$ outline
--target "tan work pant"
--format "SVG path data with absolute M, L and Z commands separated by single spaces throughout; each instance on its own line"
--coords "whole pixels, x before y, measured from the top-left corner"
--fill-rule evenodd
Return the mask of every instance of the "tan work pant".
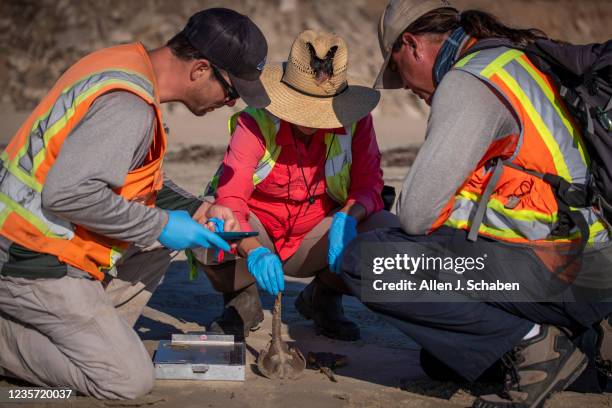
M 142 251 L 130 250 L 117 268 L 118 275 L 104 288 L 101 282 L 84 278 L 67 276 L 57 279 L 30 279 L 0 276 L 0 374 L 22 379 L 36 385 L 50 387 L 64 387 L 101 399 L 131 399 L 148 393 L 154 385 L 154 371 L 151 359 L 138 335 L 132 328 L 155 289 L 161 281 L 171 259 L 171 251 L 158 247 Z
M 337 275 L 330 272 L 328 268 L 328 233 L 335 211 L 326 217 L 306 235 L 295 254 L 283 263 L 284 273 L 289 276 L 303 278 L 318 275 L 325 283 L 344 293 L 343 283 Z M 208 261 L 211 257 L 207 257 L 204 251 L 196 251 L 196 256 L 203 264 L 203 268 L 215 289 L 223 293 L 230 293 L 244 288 L 254 283 L 254 278 L 248 271 L 246 258 L 238 257 L 231 257 L 226 261 L 219 264 L 213 264 Z M 358 232 L 366 232 L 377 228 L 400 227 L 399 219 L 388 211 L 382 210 L 370 216 L 357 225 Z M 264 227 L 254 214 L 250 212 L 249 223 L 253 230 L 259 232 L 258 241 L 273 252 L 276 251 Z

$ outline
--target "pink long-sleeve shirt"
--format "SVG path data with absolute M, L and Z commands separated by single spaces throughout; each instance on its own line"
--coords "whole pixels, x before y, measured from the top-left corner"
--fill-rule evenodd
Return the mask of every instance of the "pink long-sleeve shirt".
M 216 203 L 231 208 L 244 231 L 251 231 L 248 221 L 249 213 L 254 213 L 263 225 L 274 244 L 280 259 L 285 260 L 295 253 L 306 234 L 311 230 L 332 210 L 340 205 L 326 193 L 325 164 L 327 149 L 324 139 L 325 132 L 335 132 L 337 137 L 349 137 L 343 128 L 335 129 L 320 129 L 306 141 L 294 140 L 290 124 L 282 120 L 275 140 L 282 150 L 271 173 L 257 187 L 252 183 L 255 169 L 265 150 L 265 141 L 254 119 L 243 112 L 239 118 L 223 161 L 223 167 L 216 194 Z M 371 114 L 358 121 L 352 143 L 351 180 L 347 202 L 357 202 L 365 208 L 368 215 L 381 210 L 383 206 L 381 195 L 383 184 L 382 171 L 380 165 L 380 153 L 377 143 Z M 315 198 L 313 205 L 308 203 L 309 195 Z

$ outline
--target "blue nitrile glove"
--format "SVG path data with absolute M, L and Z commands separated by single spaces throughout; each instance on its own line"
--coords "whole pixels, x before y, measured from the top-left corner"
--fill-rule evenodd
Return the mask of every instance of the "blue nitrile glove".
M 224 231 L 224 220 L 219 218 L 213 217 L 208 219 L 208 223 L 209 222 L 213 223 L 215 233 Z M 224 251 L 220 249 L 216 249 L 214 252 L 214 256 L 218 263 L 222 261 L 224 256 L 223 252 Z
M 249 271 L 255 278 L 260 288 L 265 289 L 270 295 L 275 295 L 280 291 L 284 291 L 284 276 L 282 264 L 278 256 L 274 254 L 266 247 L 260 246 L 250 251 L 247 257 L 247 266 Z
M 214 246 L 226 251 L 230 251 L 230 245 L 216 234 L 192 219 L 187 211 L 179 210 L 167 211 L 168 217 L 168 221 L 158 239 L 161 244 L 170 249 L 177 250 L 200 247 L 207 248 Z
M 208 222 L 212 222 L 214 226 L 214 232 L 223 232 L 224 230 L 224 220 L 219 218 L 213 217 L 208 219 Z
M 329 242 L 328 257 L 328 262 L 330 270 L 335 273 L 339 273 L 340 262 L 342 258 L 342 254 L 347 244 L 357 236 L 357 220 L 353 217 L 342 212 L 337 212 L 333 218 L 328 237 Z

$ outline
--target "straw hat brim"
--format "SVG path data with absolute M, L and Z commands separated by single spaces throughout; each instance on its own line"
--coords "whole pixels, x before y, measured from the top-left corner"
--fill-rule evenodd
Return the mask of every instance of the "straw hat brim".
M 352 85 L 350 80 L 348 87 L 341 93 L 333 97 L 323 97 L 309 96 L 291 88 L 281 81 L 283 73 L 283 64 L 267 64 L 264 69 L 260 78 L 271 102 L 265 109 L 279 118 L 296 125 L 314 128 L 333 128 L 344 127 L 356 122 L 364 117 L 376 107 L 380 98 L 380 93 L 372 88 L 356 85 Z

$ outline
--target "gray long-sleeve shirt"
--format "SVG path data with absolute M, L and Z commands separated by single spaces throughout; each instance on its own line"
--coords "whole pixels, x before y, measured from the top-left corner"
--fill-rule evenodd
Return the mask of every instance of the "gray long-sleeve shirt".
M 436 90 L 432 102 L 425 140 L 404 182 L 397 204 L 397 212 L 402 228 L 406 233 L 415 235 L 424 234 L 429 230 L 443 208 L 475 168 L 496 136 L 519 132 L 520 128 L 512 109 L 497 91 L 467 72 L 452 69 L 443 79 Z
M 128 92 L 119 91 L 103 95 L 95 100 L 84 117 L 66 139 L 58 156 L 47 177 L 42 193 L 42 203 L 44 208 L 69 221 L 105 236 L 145 246 L 155 243 L 165 224 L 166 216 L 162 210 L 145 206 L 137 202 L 129 202 L 111 190 L 123 185 L 126 175 L 129 171 L 141 166 L 150 147 L 155 129 L 155 114 L 153 108 L 139 97 Z

